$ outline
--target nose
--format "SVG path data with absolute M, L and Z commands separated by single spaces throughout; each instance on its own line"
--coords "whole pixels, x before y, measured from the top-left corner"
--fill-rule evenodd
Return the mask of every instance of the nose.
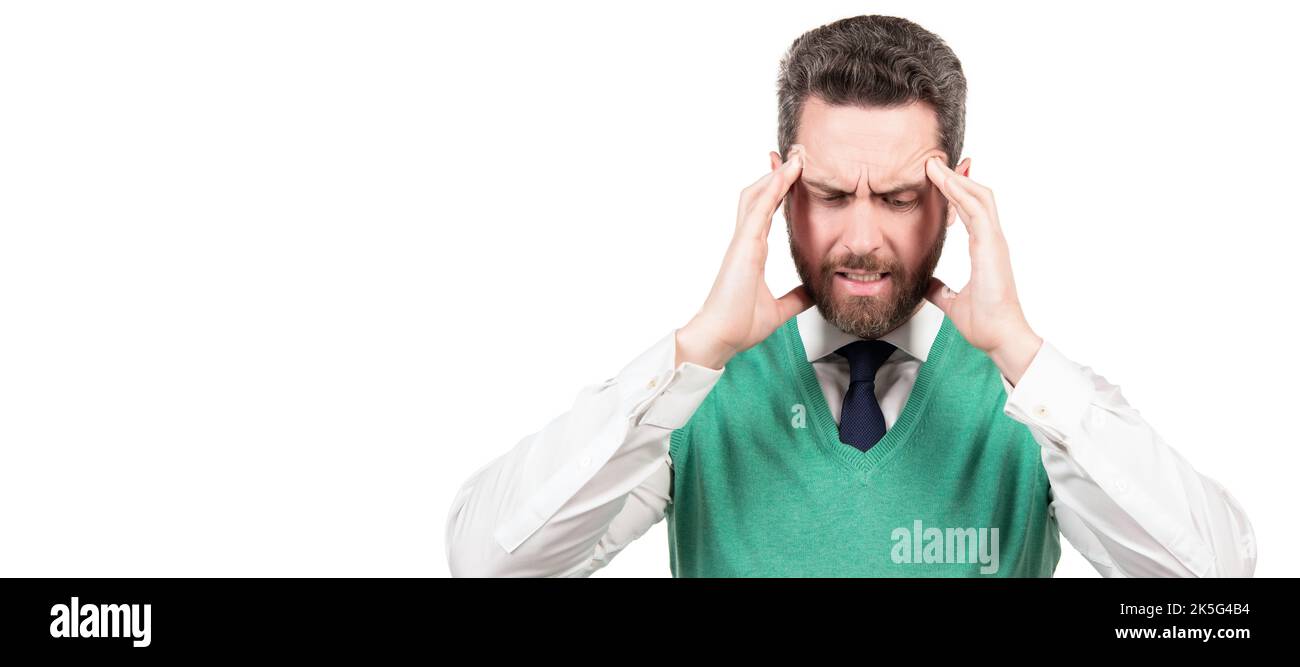
M 842 232 L 841 244 L 845 246 L 854 254 L 862 256 L 868 256 L 880 250 L 885 242 L 883 218 L 880 211 L 875 208 L 873 200 L 857 203 Z

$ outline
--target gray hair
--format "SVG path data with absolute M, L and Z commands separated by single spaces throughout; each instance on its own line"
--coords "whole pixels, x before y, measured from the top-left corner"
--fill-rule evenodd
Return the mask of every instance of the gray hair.
M 937 114 L 940 146 L 947 154 L 950 168 L 955 168 L 963 144 L 965 113 L 966 83 L 959 59 L 937 35 L 906 19 L 877 15 L 866 15 L 842 19 L 807 32 L 796 39 L 781 61 L 778 82 L 778 143 L 782 159 L 787 158 L 790 146 L 794 143 L 804 104 L 810 94 L 832 105 L 848 105 L 890 108 L 919 101 L 929 104 Z

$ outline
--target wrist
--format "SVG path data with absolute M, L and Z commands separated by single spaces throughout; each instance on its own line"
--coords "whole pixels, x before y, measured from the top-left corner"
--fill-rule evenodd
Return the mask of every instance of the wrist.
M 997 347 L 987 352 L 990 358 L 1013 386 L 1017 384 L 1036 356 L 1043 343 L 1043 339 L 1026 326 L 1024 329 L 1009 337 Z
M 715 344 L 710 344 L 706 338 L 701 336 L 688 325 L 675 330 L 676 348 L 675 366 L 685 362 L 689 362 L 715 370 L 721 370 L 733 355 Z

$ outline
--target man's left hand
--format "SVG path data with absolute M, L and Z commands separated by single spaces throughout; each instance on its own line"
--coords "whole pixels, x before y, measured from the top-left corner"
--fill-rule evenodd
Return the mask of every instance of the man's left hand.
M 926 298 L 942 310 L 970 344 L 988 354 L 1011 383 L 1017 384 L 1044 341 L 1029 327 L 1020 305 L 1014 283 L 1007 244 L 1001 229 L 992 190 L 947 167 L 942 158 L 936 156 L 926 160 L 926 175 L 939 188 L 968 230 L 971 267 L 971 279 L 960 291 L 954 292 L 936 276 L 931 278 Z

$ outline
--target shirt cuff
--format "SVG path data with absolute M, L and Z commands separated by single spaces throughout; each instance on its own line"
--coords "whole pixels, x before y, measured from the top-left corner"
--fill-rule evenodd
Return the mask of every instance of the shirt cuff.
M 606 381 L 606 386 L 613 385 L 618 388 L 622 399 L 633 406 L 631 417 L 635 426 L 648 425 L 674 430 L 685 425 L 710 392 L 725 370 L 709 368 L 692 362 L 686 362 L 673 366 L 676 356 L 676 328 L 641 355 L 622 369 L 616 377 Z
M 1079 431 L 1091 404 L 1094 389 L 1083 367 L 1065 357 L 1049 342 L 1045 340 L 1019 381 L 1013 388 L 1003 376 L 1003 382 L 1009 394 L 1003 410 L 1007 416 L 1039 429 L 1064 453 L 1071 434 Z
M 675 429 L 686 423 L 723 372 L 687 362 L 673 367 L 676 356 L 676 330 L 672 330 L 629 363 L 615 376 L 583 389 L 575 400 L 575 407 L 529 438 L 537 438 L 538 457 L 572 457 L 535 487 L 528 499 L 521 502 L 513 514 L 505 516 L 493 536 L 507 553 L 512 553 L 546 523 L 581 489 L 595 478 L 619 451 L 630 452 L 629 447 L 663 448 L 654 454 L 659 458 L 668 453 L 668 437 L 635 438 L 637 444 L 631 445 L 630 428 L 642 424 Z M 583 443 L 568 441 L 579 436 Z M 547 443 L 548 439 L 562 442 Z

